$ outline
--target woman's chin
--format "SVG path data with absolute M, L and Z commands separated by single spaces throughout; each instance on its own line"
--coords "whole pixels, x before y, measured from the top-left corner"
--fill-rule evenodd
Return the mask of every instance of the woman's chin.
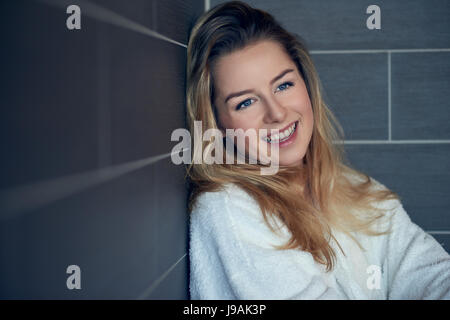
M 298 166 L 302 166 L 303 164 L 303 158 L 297 158 L 293 159 L 280 159 L 279 164 L 281 166 L 293 166 L 291 167 Z

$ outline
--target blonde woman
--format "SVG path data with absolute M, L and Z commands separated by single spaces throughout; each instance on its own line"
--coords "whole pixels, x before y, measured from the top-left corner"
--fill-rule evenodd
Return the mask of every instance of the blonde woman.
M 214 7 L 199 18 L 191 33 L 187 54 L 187 117 L 190 130 L 194 132 L 195 121 L 201 121 L 201 130 L 215 129 L 223 134 L 223 141 L 216 137 L 192 148 L 193 158 L 203 157 L 203 152 L 219 141 L 224 146 L 223 161 L 210 162 L 198 161 L 186 167 L 191 187 L 189 202 L 190 222 L 190 294 L 192 299 L 450 299 L 450 257 L 437 241 L 410 220 L 397 195 L 369 176 L 351 168 L 342 149 L 343 131 L 321 97 L 319 80 L 311 59 L 302 41 L 282 28 L 270 14 L 238 1 L 233 1 Z M 227 128 L 268 132 L 239 146 L 234 137 L 232 151 L 227 144 Z M 263 176 L 260 169 L 267 166 L 254 150 L 269 150 L 272 145 L 277 145 L 278 172 Z M 239 151 L 249 160 L 251 151 L 257 163 L 228 163 L 225 158 L 230 152 L 236 158 Z

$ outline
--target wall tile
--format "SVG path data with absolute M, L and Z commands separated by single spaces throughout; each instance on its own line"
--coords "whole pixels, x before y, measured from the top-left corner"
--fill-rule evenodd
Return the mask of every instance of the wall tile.
M 187 254 L 171 271 L 163 281 L 151 293 L 146 299 L 157 300 L 184 300 L 188 299 L 188 279 L 187 274 L 189 266 L 188 264 Z
M 298 34 L 304 38 L 311 50 L 366 49 L 431 48 L 450 48 L 450 42 L 450 3 L 445 0 L 435 0 L 431 2 L 426 0 L 398 0 L 394 1 L 382 0 L 376 2 L 365 0 L 360 1 L 346 0 L 337 1 L 321 0 L 316 1 L 298 0 L 285 0 L 281 1 L 263 0 L 246 1 L 253 6 L 270 12 L 290 31 Z M 369 30 L 366 26 L 366 21 L 369 16 L 366 12 L 367 6 L 377 4 L 381 10 L 381 29 Z M 211 7 L 226 1 L 211 0 Z
M 350 140 L 369 139 L 388 139 L 388 77 L 387 58 L 386 54 L 334 54 L 318 54 L 312 56 L 323 86 L 324 99 L 328 106 L 337 117 L 344 129 L 346 139 Z
M 0 298 L 32 299 L 135 299 L 187 251 L 187 229 L 185 185 L 183 179 L 183 170 L 165 159 L 135 172 L 57 202 L 13 220 L 0 223 L 2 241 L 0 247 L 1 257 Z M 81 267 L 81 290 L 67 290 L 66 285 L 66 267 L 73 264 Z M 184 281 L 180 281 L 178 290 L 173 293 L 177 298 L 185 287 Z M 177 286 L 172 282 L 171 288 Z M 170 295 L 170 289 L 165 296 Z
M 425 230 L 450 230 L 450 217 L 448 209 L 450 205 L 450 199 L 447 194 L 450 187 L 450 144 L 375 144 L 373 145 L 345 145 L 350 163 L 360 170 L 368 174 L 401 196 L 402 204 L 412 220 Z
M 170 152 L 174 144 L 169 140 L 172 130 L 185 126 L 184 92 L 186 48 L 83 16 L 82 30 L 68 31 L 65 25 L 65 10 L 38 2 L 1 2 L 1 12 L 9 12 L 1 22 L 2 37 L 7 45 L 1 53 L 4 66 L 1 78 L 3 103 L 9 109 L 3 109 L 0 119 L 0 142 L 7 157 L 2 157 L 0 189 L 87 171 Z M 186 188 L 183 167 L 173 165 L 169 157 L 139 170 L 28 212 L 21 216 L 0 222 L 0 297 L 24 299 L 135 299 L 187 252 Z M 119 1 L 98 1 L 94 2 L 148 28 L 157 29 L 157 21 L 177 21 L 176 29 L 162 28 L 177 37 L 182 37 L 181 26 L 190 23 L 193 12 L 182 15 L 181 10 L 202 7 L 203 1 L 174 8 L 173 18 L 168 8 L 157 11 L 156 2 L 136 2 L 135 6 Z M 181 298 L 187 296 L 187 263 L 183 260 L 156 289 L 152 297 Z M 67 290 L 66 285 L 66 267 L 72 264 L 81 266 L 81 290 Z M 11 25 L 19 26 L 12 33 Z
M 432 234 L 433 237 L 437 240 L 446 251 L 450 254 L 450 235 L 446 234 Z
M 173 130 L 185 127 L 185 105 L 184 88 L 186 49 L 177 45 L 114 27 L 110 27 L 109 31 L 110 73 L 110 94 L 109 98 L 111 111 L 111 143 L 112 163 L 115 164 L 167 153 L 171 151 L 171 134 Z
M 48 6 L 36 1 L 11 1 L 2 3 L 2 12 L 9 13 L 2 16 L 1 25 L 3 43 L 1 52 L 2 68 L 0 75 L 2 106 L 0 121 L 0 143 L 2 156 L 0 162 L 0 189 L 40 180 L 97 168 L 98 148 L 97 108 L 99 84 L 96 75 L 98 61 L 96 53 L 97 30 L 98 24 L 87 17 L 83 22 L 85 27 L 76 31 L 69 31 L 66 27 L 64 18 L 66 14 L 64 10 Z
M 449 107 L 450 83 L 450 52 L 433 52 L 431 53 L 393 53 L 391 58 L 392 80 L 392 139 L 450 139 L 450 111 Z
M 188 42 L 189 32 L 195 21 L 204 11 L 204 1 L 192 1 L 170 0 L 157 0 L 157 10 L 158 14 L 157 19 L 157 31 L 164 35 L 184 44 L 187 45 Z
M 156 30 L 156 8 L 157 0 L 133 0 L 132 2 L 120 0 L 91 0 L 89 1 L 102 8 L 104 8 L 117 14 L 129 20 L 142 25 L 152 30 Z M 79 6 L 82 8 L 82 5 Z

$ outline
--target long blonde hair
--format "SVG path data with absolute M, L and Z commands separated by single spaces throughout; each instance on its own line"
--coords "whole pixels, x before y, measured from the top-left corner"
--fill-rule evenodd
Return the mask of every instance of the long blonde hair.
M 291 234 L 291 238 L 285 245 L 276 247 L 281 250 L 297 248 L 311 253 L 316 262 L 326 265 L 328 271 L 332 270 L 335 263 L 336 255 L 330 244 L 330 238 L 334 238 L 331 232 L 331 226 L 348 234 L 363 249 L 351 233 L 356 231 L 375 236 L 390 232 L 372 230 L 373 223 L 383 217 L 385 212 L 372 204 L 389 199 L 399 199 L 398 195 L 384 187 L 363 173 L 351 168 L 346 158 L 343 146 L 344 135 L 342 127 L 321 98 L 321 87 L 318 76 L 307 49 L 300 37 L 287 32 L 270 14 L 239 1 L 233 1 L 216 6 L 201 16 L 191 31 L 187 51 L 187 86 L 186 90 L 187 120 L 190 131 L 194 133 L 194 121 L 201 121 L 203 131 L 212 128 L 218 129 L 216 108 L 213 104 L 215 91 L 211 72 L 212 66 L 217 59 L 229 53 L 261 40 L 274 40 L 280 43 L 295 63 L 305 82 L 311 102 L 314 116 L 314 123 L 312 137 L 301 167 L 290 167 L 280 166 L 277 174 L 269 176 L 260 174 L 261 164 L 226 164 L 225 160 L 222 164 L 188 164 L 186 174 L 190 182 L 189 213 L 193 208 L 200 193 L 220 190 L 226 183 L 234 183 L 251 195 L 258 203 L 265 221 L 271 230 L 274 230 L 268 220 L 268 216 L 276 216 L 286 225 Z M 303 181 L 303 195 L 291 187 L 293 181 Z M 205 150 L 211 141 L 202 142 L 201 150 Z M 198 150 L 192 149 L 192 157 Z

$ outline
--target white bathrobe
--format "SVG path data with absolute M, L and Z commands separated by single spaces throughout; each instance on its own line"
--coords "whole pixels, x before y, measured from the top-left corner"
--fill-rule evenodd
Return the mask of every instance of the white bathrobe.
M 297 249 L 277 250 L 272 247 L 273 244 L 284 244 L 289 238 L 289 230 L 276 218 L 275 223 L 280 227 L 281 234 L 274 234 L 265 223 L 260 209 L 256 201 L 237 185 L 227 183 L 223 191 L 202 193 L 199 197 L 190 219 L 190 291 L 191 299 L 274 299 L 450 299 L 450 256 L 435 239 L 413 223 L 398 200 L 388 200 L 378 205 L 391 208 L 388 213 L 393 216 L 390 222 L 379 222 L 376 227 L 384 229 L 392 223 L 392 233 L 380 236 L 370 236 L 353 233 L 365 250 L 364 252 L 346 235 L 333 230 L 334 235 L 344 251 L 345 257 L 334 241 L 331 243 L 337 256 L 337 264 L 331 272 L 326 273 L 324 265 L 316 263 L 310 253 Z M 381 183 L 376 182 L 378 186 L 384 187 Z

